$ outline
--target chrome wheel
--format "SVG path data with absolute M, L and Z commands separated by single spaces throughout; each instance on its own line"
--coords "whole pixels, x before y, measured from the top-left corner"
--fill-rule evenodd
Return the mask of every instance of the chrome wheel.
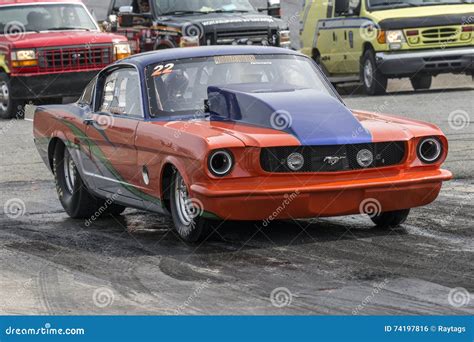
M 364 81 L 367 87 L 370 88 L 371 88 L 373 82 L 373 78 L 374 72 L 372 64 L 370 60 L 366 60 L 365 64 L 364 65 Z
M 68 150 L 66 149 L 65 149 L 63 165 L 64 167 L 64 172 L 66 187 L 70 194 L 74 194 L 74 189 L 76 178 L 76 170 L 74 162 Z
M 0 110 L 1 110 L 5 112 L 8 110 L 10 102 L 10 97 L 8 84 L 5 82 L 1 82 L 0 85 Z
M 175 195 L 174 197 L 179 221 L 185 226 L 189 226 L 193 224 L 196 217 L 193 203 L 189 195 L 187 187 L 181 175 L 177 173 L 175 183 Z

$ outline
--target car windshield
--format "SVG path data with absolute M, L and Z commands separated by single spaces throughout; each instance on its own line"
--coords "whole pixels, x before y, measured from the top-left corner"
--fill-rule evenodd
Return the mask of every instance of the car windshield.
M 250 4 L 249 0 L 153 0 L 158 14 L 162 15 L 171 14 L 179 15 L 180 13 L 185 14 L 216 12 L 251 12 L 255 11 L 253 6 Z
M 397 8 L 411 7 L 426 6 L 443 5 L 460 4 L 470 4 L 474 3 L 474 0 L 368 0 L 368 4 L 370 9 L 377 10 Z
M 34 5 L 21 5 L 0 7 L 0 34 L 18 34 L 24 32 L 36 32 L 52 30 L 71 30 L 75 29 L 88 30 L 97 30 L 97 27 L 87 10 L 80 4 L 36 4 Z
M 253 92 L 284 92 L 311 89 L 339 98 L 311 60 L 305 57 L 292 55 L 236 55 L 234 56 L 221 56 L 170 61 L 149 66 L 146 71 L 148 88 L 150 100 L 150 112 L 152 116 L 205 115 L 205 102 L 208 98 L 208 87 L 213 86 L 240 85 L 250 84 Z

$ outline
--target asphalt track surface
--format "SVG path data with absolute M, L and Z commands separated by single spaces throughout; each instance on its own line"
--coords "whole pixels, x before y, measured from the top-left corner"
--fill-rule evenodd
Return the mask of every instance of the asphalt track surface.
M 378 112 L 390 113 L 432 122 L 440 126 L 449 137 L 451 152 L 445 167 L 453 171 L 457 179 L 446 184 L 438 200 L 427 207 L 414 209 L 406 224 L 398 229 L 386 231 L 374 229 L 368 217 L 359 216 L 276 223 L 266 228 L 260 223 L 225 223 L 217 233 L 201 245 L 186 245 L 173 233 L 169 218 L 128 209 L 122 217 L 100 220 L 87 227 L 84 222 L 68 219 L 57 199 L 52 177 L 38 156 L 32 140 L 32 124 L 27 121 L 0 121 L 0 314 L 52 314 L 56 315 L 93 314 L 159 315 L 178 314 L 345 314 L 349 315 L 392 314 L 473 314 L 474 266 L 473 152 L 474 148 L 474 88 L 471 78 L 445 76 L 437 79 L 433 90 L 414 93 L 405 81 L 391 81 L 388 96 L 364 97 L 355 87 L 340 89 L 350 107 Z M 5 204 L 23 202 L 24 208 L 17 217 L 5 211 Z

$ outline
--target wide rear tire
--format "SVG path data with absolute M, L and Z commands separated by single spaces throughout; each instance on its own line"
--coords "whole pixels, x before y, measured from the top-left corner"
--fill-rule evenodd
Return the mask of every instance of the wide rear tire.
M 373 217 L 371 217 L 372 221 L 376 224 L 378 228 L 388 229 L 391 228 L 396 228 L 405 223 L 410 213 L 410 209 L 405 209 L 407 210 L 403 210 L 391 212 L 384 212 L 377 215 Z
M 97 198 L 90 194 L 80 175 L 68 150 L 64 144 L 58 143 L 55 148 L 53 163 L 53 167 L 57 192 L 60 202 L 67 213 L 71 218 L 78 219 L 89 219 L 93 218 L 94 220 L 106 215 L 120 215 L 125 209 L 125 207 L 112 203 L 108 203 L 106 200 Z

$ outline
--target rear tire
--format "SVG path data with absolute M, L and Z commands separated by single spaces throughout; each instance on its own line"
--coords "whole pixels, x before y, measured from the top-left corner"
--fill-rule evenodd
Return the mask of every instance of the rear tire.
M 369 95 L 382 95 L 386 93 L 388 82 L 388 78 L 379 71 L 375 60 L 375 56 L 373 50 L 367 50 L 362 58 L 362 62 L 361 69 L 360 73 L 365 92 Z
M 211 231 L 210 221 L 203 218 L 202 215 L 203 208 L 199 201 L 192 199 L 189 195 L 188 188 L 179 172 L 175 171 L 171 179 L 170 194 L 170 205 L 172 217 L 176 231 L 183 240 L 190 243 L 198 242 L 203 240 L 208 236 Z
M 90 194 L 80 175 L 68 150 L 64 144 L 58 143 L 55 149 L 53 163 L 53 167 L 57 191 L 60 202 L 67 213 L 71 218 L 78 219 L 87 219 L 93 217 L 96 219 L 105 215 L 120 215 L 126 208 L 113 203 L 109 204 L 103 199 L 98 199 Z
M 18 119 L 23 117 L 23 109 L 24 101 L 13 99 L 11 97 L 12 92 L 11 89 L 10 78 L 6 73 L 0 72 L 0 119 L 11 119 L 16 117 Z
M 374 217 L 371 217 L 371 220 L 378 226 L 376 227 L 386 229 L 389 228 L 396 228 L 405 223 L 410 213 L 410 208 L 405 210 L 396 211 L 390 212 L 385 212 L 381 213 Z
M 422 74 L 418 74 L 411 78 L 410 79 L 411 83 L 415 91 L 416 90 L 426 90 L 430 89 L 432 82 L 432 76 L 430 75 Z

